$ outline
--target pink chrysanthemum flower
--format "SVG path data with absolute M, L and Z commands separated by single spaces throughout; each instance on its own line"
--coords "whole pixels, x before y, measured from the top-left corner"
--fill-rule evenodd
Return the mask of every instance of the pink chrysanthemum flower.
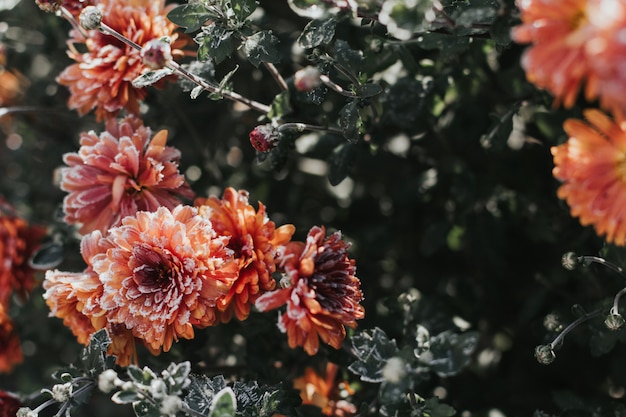
M 45 292 L 43 296 L 50 309 L 50 316 L 55 316 L 63 320 L 63 324 L 70 329 L 80 343 L 88 345 L 91 336 L 94 332 L 103 328 L 107 329 L 112 342 L 107 353 L 117 357 L 117 363 L 122 366 L 126 366 L 137 361 L 134 337 L 130 331 L 124 326 L 109 323 L 106 317 L 106 311 L 100 305 L 100 301 L 103 291 L 103 286 L 98 276 L 93 269 L 91 260 L 96 254 L 105 252 L 112 247 L 109 240 L 104 238 L 98 230 L 88 235 L 84 236 L 81 242 L 81 254 L 88 267 L 81 273 L 64 272 L 56 270 L 47 271 L 43 286 Z
M 572 216 L 580 218 L 581 225 L 593 225 L 598 235 L 606 235 L 606 240 L 617 245 L 626 245 L 626 217 L 623 210 L 626 205 L 626 124 L 619 125 L 598 110 L 588 110 L 583 113 L 588 123 L 575 119 L 568 119 L 563 126 L 569 137 L 568 141 L 551 149 L 555 166 L 553 170 L 554 177 L 563 182 L 558 191 L 558 197 L 567 201 L 571 211 Z
M 183 176 L 178 170 L 180 152 L 173 147 L 165 146 L 167 138 L 167 131 L 161 130 L 151 138 L 152 133 L 150 128 L 144 126 L 141 120 L 133 116 L 128 116 L 120 121 L 110 120 L 106 122 L 106 131 L 98 135 L 93 131 L 82 133 L 80 141 L 81 147 L 78 152 L 64 155 L 64 161 L 68 166 L 61 169 L 61 189 L 70 193 L 64 198 L 65 221 L 70 224 L 81 223 L 80 232 L 87 233 L 96 230 L 106 232 L 109 228 L 120 224 L 122 218 L 133 215 L 138 211 L 154 211 L 162 206 L 172 208 L 181 203 L 180 197 L 192 199 L 193 193 Z
M 263 204 L 259 203 L 258 211 L 248 202 L 248 192 L 227 188 L 224 192 L 222 199 L 211 197 L 207 199 L 197 199 L 195 202 L 200 214 L 210 219 L 214 229 L 218 236 L 225 236 L 229 238 L 227 247 L 234 251 L 234 257 L 238 265 L 239 272 L 238 277 L 228 293 L 217 301 L 217 316 L 223 322 L 228 322 L 233 314 L 240 320 L 245 320 L 249 315 L 251 306 L 261 294 L 274 289 L 276 284 L 272 276 L 276 269 L 276 257 L 279 248 L 289 242 L 295 230 L 294 225 L 286 225 L 276 228 L 275 223 L 268 218 Z
M 521 13 L 522 25 L 513 28 L 512 37 L 517 43 L 532 43 L 531 47 L 525 51 L 522 61 L 528 80 L 541 88 L 547 89 L 555 96 L 557 104 L 561 103 L 566 107 L 571 107 L 574 103 L 583 82 L 586 78 L 589 86 L 594 85 L 596 77 L 585 54 L 586 43 L 595 31 L 589 22 L 587 14 L 588 0 L 518 0 L 517 4 Z M 592 90 L 587 90 L 588 95 L 592 95 Z
M 68 43 L 69 47 L 68 56 L 77 62 L 69 66 L 58 76 L 58 82 L 69 88 L 71 95 L 68 106 L 83 115 L 94 109 L 98 121 L 114 117 L 123 109 L 132 114 L 139 114 L 139 102 L 147 96 L 147 88 L 134 88 L 131 81 L 149 69 L 144 66 L 140 52 L 109 35 L 95 29 L 88 32 L 86 41 L 76 30 L 72 32 L 73 37 Z M 171 38 L 173 54 L 178 55 L 181 47 L 187 42 L 179 41 L 175 32 L 176 26 L 165 17 L 169 9 L 165 7 L 164 0 L 100 0 L 97 4 L 102 10 L 103 18 L 102 22 L 142 47 L 151 40 L 166 37 Z M 83 53 L 78 51 L 74 44 L 84 43 L 87 51 Z
M 121 226 L 110 229 L 107 238 L 113 247 L 92 257 L 91 262 L 103 285 L 103 293 L 100 299 L 100 306 L 107 311 L 107 318 L 110 323 L 124 324 L 138 338 L 143 340 L 153 353 L 169 350 L 173 342 L 181 338 L 190 339 L 194 337 L 194 327 L 204 327 L 215 322 L 214 309 L 217 299 L 227 293 L 237 276 L 238 266 L 234 261 L 232 251 L 226 248 L 227 238 L 216 236 L 209 220 L 199 215 L 194 207 L 180 205 L 172 210 L 162 207 L 155 212 L 139 212 L 133 217 L 124 218 Z
M 255 304 L 260 311 L 267 311 L 287 304 L 286 312 L 279 317 L 279 326 L 282 331 L 287 333 L 290 347 L 302 346 L 308 354 L 313 355 L 319 350 L 319 339 L 335 348 L 339 348 L 346 334 L 345 326 L 356 328 L 356 320 L 364 318 L 364 309 L 360 303 L 363 299 L 359 280 L 355 275 L 355 261 L 348 258 L 347 253 L 349 245 L 341 239 L 340 231 L 327 237 L 324 227 L 313 227 L 308 234 L 306 242 L 289 242 L 281 256 L 280 268 L 285 272 L 286 287 L 265 294 L 258 298 Z

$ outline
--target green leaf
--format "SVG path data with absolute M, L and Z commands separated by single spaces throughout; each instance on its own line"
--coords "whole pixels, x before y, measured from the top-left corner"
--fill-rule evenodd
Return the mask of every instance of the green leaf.
M 248 60 L 257 68 L 262 62 L 275 63 L 279 62 L 280 56 L 278 51 L 275 46 L 278 42 L 278 39 L 269 31 L 260 31 L 247 38 L 244 43 L 244 51 Z
M 128 375 L 133 382 L 144 385 L 149 385 L 151 381 L 157 377 L 153 371 L 147 367 L 145 367 L 142 369 L 136 366 L 131 364 L 127 368 Z
M 329 170 L 328 177 L 329 181 L 332 186 L 338 185 L 342 180 L 348 176 L 354 164 L 356 157 L 356 145 L 349 143 L 344 143 L 335 148 L 328 161 L 329 165 Z
M 153 404 L 146 401 L 141 401 L 133 403 L 133 409 L 137 417 L 163 417 L 160 412 L 159 407 Z
M 88 372 L 89 374 L 94 376 L 99 374 L 107 368 L 106 353 L 111 343 L 111 340 L 106 330 L 107 329 L 102 329 L 91 335 L 89 345 L 83 349 L 80 360 L 84 370 Z
M 167 68 L 163 68 L 157 70 L 149 71 L 135 78 L 132 82 L 132 86 L 136 88 L 140 88 L 149 86 L 155 83 L 161 79 L 174 73 L 172 69 Z
M 357 91 L 356 91 L 359 96 L 359 97 L 364 98 L 372 97 L 378 95 L 382 93 L 383 89 L 380 85 L 372 83 L 366 83 L 368 84 L 363 84 L 357 87 Z
M 273 120 L 275 119 L 279 119 L 288 114 L 292 111 L 290 100 L 290 95 L 288 90 L 282 92 L 275 97 L 270 106 L 270 110 L 267 117 Z
M 452 331 L 445 331 L 431 338 L 430 342 L 431 346 L 432 359 L 427 362 L 430 368 L 440 376 L 444 377 L 456 375 L 466 366 L 470 363 L 473 353 L 477 346 L 479 338 L 479 333 L 474 331 L 470 331 L 460 334 L 453 333 Z
M 313 20 L 306 25 L 298 39 L 298 43 L 304 48 L 313 48 L 322 45 L 326 45 L 331 42 L 335 34 L 335 29 L 337 24 L 337 20 L 331 17 L 331 18 L 320 20 Z
M 213 13 L 201 2 L 191 3 L 178 6 L 173 9 L 168 13 L 167 18 L 176 25 L 186 28 L 186 33 L 194 32 L 202 27 L 205 22 L 218 16 Z
M 112 401 L 117 404 L 127 404 L 135 402 L 140 400 L 143 398 L 135 391 L 127 390 L 123 390 L 115 393 L 111 398 Z
M 190 375 L 191 382 L 188 388 L 188 393 L 184 400 L 190 408 L 200 413 L 205 415 L 207 414 L 213 399 L 215 393 L 220 391 L 226 387 L 226 382 L 223 376 L 220 375 L 210 378 L 205 375 Z
M 394 339 L 390 340 L 382 329 L 376 327 L 373 329 L 368 329 L 354 335 L 351 339 L 354 354 L 358 361 L 351 364 L 348 369 L 352 372 L 360 376 L 362 381 L 371 382 L 382 382 L 384 379 L 382 375 L 382 370 L 390 357 L 397 356 L 399 351 Z
M 39 250 L 33 254 L 29 261 L 29 266 L 34 269 L 39 270 L 46 270 L 54 268 L 60 264 L 63 260 L 63 244 L 60 242 L 50 242 L 41 246 Z
M 346 41 L 337 39 L 334 45 L 333 53 L 335 59 L 337 63 L 346 69 L 350 71 L 355 75 L 360 72 L 361 65 L 364 59 L 361 51 L 356 50 L 352 49 Z
M 357 142 L 360 136 L 360 129 L 362 122 L 358 109 L 358 104 L 356 100 L 352 100 L 341 109 L 339 115 L 339 125 L 343 133 L 344 137 L 353 143 Z
M 230 387 L 226 387 L 220 391 L 214 396 L 212 406 L 211 404 L 209 415 L 208 417 L 234 417 L 237 410 L 237 404 L 235 395 L 233 391 Z
M 423 417 L 450 417 L 456 414 L 456 410 L 451 406 L 446 404 L 440 403 L 438 397 L 433 397 L 426 400 L 423 406 L 422 413 Z
M 205 61 L 211 58 L 218 64 L 231 55 L 234 50 L 233 36 L 234 32 L 230 30 L 221 27 L 214 23 L 207 26 L 203 26 L 201 31 L 194 39 L 195 42 L 199 44 L 197 55 L 200 61 Z
M 324 3 L 317 0 L 288 0 L 288 3 L 291 9 L 297 14 L 302 17 L 305 17 L 311 19 L 318 19 L 326 16 L 328 13 L 329 6 Z
M 240 23 L 243 23 L 255 10 L 257 6 L 256 0 L 230 0 L 231 7 L 234 12 L 235 16 Z
M 384 2 L 379 15 L 379 22 L 386 26 L 389 34 L 394 37 L 401 40 L 407 40 L 411 38 L 413 34 L 425 30 L 429 22 L 425 18 L 425 12 L 432 10 L 432 0 L 418 0 L 410 3 L 403 0 L 388 0 Z

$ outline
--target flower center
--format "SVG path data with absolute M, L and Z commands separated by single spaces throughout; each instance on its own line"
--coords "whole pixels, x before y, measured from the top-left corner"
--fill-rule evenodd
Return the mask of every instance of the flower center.
M 170 281 L 172 276 L 172 264 L 167 258 L 167 254 L 156 248 L 143 244 L 133 248 L 133 255 L 129 262 L 133 272 L 133 280 L 140 286 L 162 286 Z

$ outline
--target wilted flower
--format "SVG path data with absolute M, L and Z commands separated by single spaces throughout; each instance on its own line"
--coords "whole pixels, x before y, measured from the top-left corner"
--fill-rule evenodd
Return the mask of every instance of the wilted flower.
M 35 286 L 35 272 L 29 265 L 29 260 L 45 235 L 45 229 L 39 226 L 32 226 L 24 219 L 16 215 L 11 207 L 0 199 L 0 304 L 8 306 L 11 294 L 15 292 L 23 301 Z
M 237 191 L 232 188 L 227 188 L 224 192 L 222 199 L 211 197 L 207 199 L 197 199 L 194 204 L 198 207 L 199 213 L 210 220 L 217 235 L 229 237 L 228 248 L 232 250 L 239 269 L 238 277 L 228 293 L 217 301 L 217 316 L 223 322 L 229 321 L 233 314 L 241 321 L 248 317 L 251 306 L 261 294 L 274 289 L 276 285 L 272 275 L 276 270 L 276 258 L 279 248 L 289 242 L 295 230 L 294 225 L 286 225 L 276 228 L 275 223 L 268 218 L 263 204 L 259 203 L 258 212 L 248 201 L 249 194 L 245 191 Z
M 121 226 L 110 229 L 106 237 L 112 247 L 105 252 L 97 254 L 91 258 L 94 271 L 98 274 L 103 285 L 103 293 L 99 304 L 105 309 L 108 321 L 122 325 L 131 330 L 134 336 L 143 340 L 153 353 L 169 350 L 173 342 L 181 338 L 190 339 L 194 337 L 193 326 L 204 327 L 215 322 L 214 309 L 217 299 L 228 292 L 237 275 L 238 269 L 232 257 L 232 251 L 226 248 L 227 238 L 215 236 L 210 221 L 197 214 L 197 210 L 193 207 L 180 205 L 172 210 L 162 207 L 155 212 L 139 212 L 133 217 L 124 218 Z
M 321 73 L 317 67 L 311 66 L 307 66 L 297 71 L 294 75 L 294 85 L 296 90 L 305 92 L 313 89 L 321 85 L 320 77 Z
M 0 373 L 10 372 L 14 366 L 22 362 L 23 358 L 19 336 L 15 330 L 14 325 L 2 303 L 0 303 Z M 0 406 L 2 403 L 0 399 Z
M 325 228 L 316 226 L 309 231 L 306 242 L 290 242 L 280 256 L 280 268 L 286 275 L 287 287 L 264 294 L 255 302 L 260 311 L 266 311 L 287 304 L 286 312 L 279 317 L 279 326 L 282 331 L 287 333 L 290 347 L 302 346 L 307 353 L 312 355 L 317 352 L 319 345 L 318 337 L 335 348 L 339 348 L 346 334 L 345 326 L 356 328 L 356 320 L 364 318 L 364 310 L 360 303 L 363 299 L 359 279 L 354 275 L 356 270 L 355 261 L 348 258 L 347 254 L 348 244 L 341 239 L 341 232 L 336 232 L 326 238 Z
M 325 375 L 318 374 L 315 369 L 308 367 L 305 370 L 305 375 L 294 380 L 293 383 L 294 388 L 300 390 L 300 396 L 302 400 L 302 404 L 316 406 L 320 408 L 325 416 L 340 417 L 346 417 L 355 415 L 357 411 L 356 407 L 347 401 L 340 399 L 338 387 L 340 383 L 337 379 L 337 365 L 329 362 L 327 365 Z
M 263 153 L 268 152 L 276 146 L 277 146 L 280 136 L 279 132 L 270 124 L 266 124 L 264 125 L 260 125 L 256 127 L 250 132 L 249 137 L 251 143 L 255 150 Z
M 167 130 L 161 130 L 152 137 L 151 129 L 144 126 L 141 120 L 133 116 L 128 116 L 120 120 L 107 120 L 106 130 L 99 135 L 92 131 L 81 134 L 81 147 L 77 153 L 64 154 L 64 161 L 68 166 L 61 169 L 61 189 L 70 193 L 64 198 L 65 221 L 70 224 L 81 223 L 80 232 L 87 233 L 97 229 L 105 233 L 110 227 L 119 225 L 124 217 L 134 214 L 138 211 L 154 211 L 162 206 L 172 208 L 181 203 L 180 197 L 189 198 L 193 197 L 193 193 L 178 169 L 180 153 L 176 148 L 165 146 L 167 138 Z
M 132 81 L 147 70 L 144 65 L 139 51 L 121 42 L 112 36 L 96 29 L 89 31 L 86 41 L 77 31 L 72 32 L 74 37 L 69 41 L 68 55 L 77 62 L 69 66 L 59 75 L 58 82 L 69 88 L 71 96 L 68 103 L 69 107 L 76 110 L 83 115 L 94 109 L 98 121 L 114 117 L 123 109 L 132 114 L 139 114 L 139 102 L 147 96 L 147 88 L 136 88 L 132 86 Z M 178 37 L 174 32 L 176 26 L 165 17 L 169 9 L 164 7 L 164 0 L 100 0 L 97 5 L 102 9 L 103 23 L 140 46 L 154 39 L 169 37 L 172 41 L 172 48 L 178 52 L 184 42 L 177 41 Z M 84 43 L 87 51 L 83 53 L 78 50 L 74 44 Z M 158 87 L 162 82 L 153 84 Z
M 626 125 L 620 126 L 599 110 L 588 110 L 583 113 L 588 122 L 570 118 L 563 125 L 569 137 L 568 141 L 551 149 L 555 166 L 553 170 L 554 177 L 563 182 L 558 191 L 558 197 L 567 201 L 573 217 L 579 217 L 582 225 L 593 225 L 598 235 L 606 235 L 606 241 L 621 245 L 626 245 L 626 219 L 624 215 L 626 196 Z

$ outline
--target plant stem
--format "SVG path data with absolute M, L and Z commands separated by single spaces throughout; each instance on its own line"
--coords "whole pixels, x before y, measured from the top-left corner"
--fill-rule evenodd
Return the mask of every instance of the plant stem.
M 579 262 L 594 262 L 602 265 L 616 272 L 624 278 L 626 279 L 626 275 L 622 268 L 602 258 L 594 256 L 582 256 L 579 258 Z
M 558 348 L 567 334 L 576 327 L 582 323 L 601 314 L 601 310 L 597 310 L 586 314 L 580 317 L 566 327 L 550 344 L 551 349 Z
M 356 98 L 358 96 L 357 95 L 351 92 L 345 90 L 344 88 L 330 80 L 330 78 L 326 75 L 322 74 L 321 76 L 320 74 L 320 80 L 327 86 L 338 93 L 346 97 L 352 98 Z
M 272 76 L 282 90 L 284 91 L 288 90 L 288 86 L 285 80 L 278 71 L 274 64 L 267 62 L 263 62 L 264 65 L 268 71 Z
M 339 135 L 344 135 L 341 129 L 333 127 L 327 127 L 302 123 L 286 123 L 281 125 L 277 128 L 279 132 L 282 131 L 292 129 L 301 132 L 306 130 L 326 132 Z

